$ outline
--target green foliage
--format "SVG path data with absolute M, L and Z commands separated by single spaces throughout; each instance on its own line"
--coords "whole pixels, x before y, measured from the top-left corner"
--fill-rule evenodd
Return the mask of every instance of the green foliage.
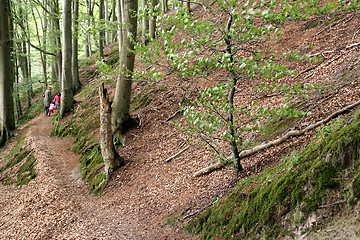
M 21 119 L 18 119 L 17 124 L 20 125 L 25 123 L 31 120 L 37 116 L 41 113 L 43 113 L 45 114 L 44 102 L 42 97 L 40 97 L 40 98 L 33 102 L 31 107 L 30 108 L 26 108 L 23 110 L 23 114 Z
M 136 50 L 142 61 L 150 67 L 136 75 L 143 79 L 154 80 L 162 76 L 157 69 L 162 67 L 169 72 L 182 79 L 196 79 L 205 81 L 215 73 L 221 72 L 224 79 L 217 79 L 222 83 L 199 91 L 199 97 L 189 105 L 184 105 L 180 107 L 184 114 L 187 124 L 180 127 L 209 147 L 219 159 L 224 159 L 225 153 L 220 152 L 217 146 L 226 143 L 230 143 L 231 147 L 243 148 L 252 143 L 244 137 L 246 131 L 257 132 L 260 128 L 257 120 L 266 118 L 275 119 L 285 116 L 289 119 L 296 119 L 308 114 L 288 105 L 289 101 L 299 97 L 305 99 L 315 92 L 320 92 L 321 87 L 316 84 L 312 85 L 291 84 L 291 86 L 279 85 L 276 80 L 290 74 L 295 74 L 285 67 L 277 63 L 279 58 L 287 58 L 293 61 L 303 61 L 307 56 L 302 56 L 297 52 L 279 54 L 268 50 L 255 48 L 257 43 L 280 35 L 279 24 L 293 19 L 304 19 L 303 15 L 307 12 L 313 13 L 313 9 L 320 10 L 313 1 L 298 1 L 291 4 L 275 2 L 260 2 L 219 1 L 214 5 L 201 4 L 207 13 L 199 18 L 192 17 L 185 9 L 179 9 L 175 15 L 165 15 L 159 17 L 163 22 L 162 28 L 159 32 L 156 41 L 152 41 L 148 46 L 137 44 Z M 250 81 L 255 78 L 264 80 L 261 84 L 254 86 L 254 95 L 269 94 L 279 94 L 284 100 L 284 105 L 278 109 L 271 106 L 266 108 L 262 107 L 255 102 L 236 105 L 232 103 L 236 94 L 238 81 Z M 273 11 L 279 5 L 283 5 L 280 11 Z M 320 11 L 331 11 L 329 6 Z M 163 62 L 159 59 L 166 59 L 166 68 Z M 316 58 L 309 61 L 317 61 Z
M 270 239 L 276 239 L 290 232 L 286 229 L 303 222 L 311 213 L 316 211 L 320 205 L 348 198 L 352 194 L 358 198 L 360 181 L 358 170 L 360 159 L 358 152 L 360 148 L 359 141 L 360 121 L 358 117 L 350 125 L 345 126 L 343 121 L 338 121 L 326 128 L 334 130 L 325 135 L 320 135 L 300 153 L 295 153 L 290 158 L 286 158 L 277 165 L 267 169 L 258 175 L 241 180 L 230 194 L 216 203 L 197 218 L 193 220 L 186 226 L 185 230 L 194 234 L 201 234 L 201 239 L 228 239 L 232 238 L 247 239 L 261 238 Z M 344 164 L 344 159 L 347 152 L 355 153 L 350 157 L 354 164 Z M 350 186 L 348 180 L 352 176 L 356 176 Z

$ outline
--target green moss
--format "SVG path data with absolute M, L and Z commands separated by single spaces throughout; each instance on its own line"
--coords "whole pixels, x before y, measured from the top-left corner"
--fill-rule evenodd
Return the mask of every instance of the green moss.
M 153 95 L 161 91 L 165 91 L 166 89 L 167 88 L 155 89 L 151 89 L 150 87 L 145 89 L 138 94 L 132 99 L 131 106 L 132 110 L 135 111 L 143 108 L 150 104 L 151 100 Z
M 117 48 L 112 49 L 110 52 L 109 52 L 107 60 L 107 64 L 113 67 L 117 65 L 119 60 L 119 49 Z
M 360 173 L 356 176 L 351 188 L 342 175 L 356 173 L 358 168 L 351 168 L 360 164 L 349 164 L 349 162 L 359 162 L 360 121 L 358 113 L 353 121 L 349 126 L 340 125 L 336 120 L 334 126 L 327 127 L 330 131 L 325 131 L 316 138 L 302 152 L 284 160 L 259 174 L 240 181 L 233 191 L 221 201 L 219 201 L 197 218 L 192 220 L 184 229 L 193 234 L 201 234 L 201 239 L 256 239 L 261 237 L 267 239 L 275 239 L 289 233 L 283 224 L 285 215 L 291 216 L 288 222 L 300 223 L 306 219 L 310 213 L 316 211 L 320 205 L 325 204 L 330 201 L 346 200 L 352 190 L 355 196 L 360 196 Z
M 4 164 L 0 168 L 0 181 L 5 185 L 10 185 L 15 183 L 20 186 L 28 184 L 29 182 L 37 176 L 34 168 L 36 164 L 36 159 L 26 145 L 25 139 L 26 133 L 20 137 L 18 141 L 10 151 L 10 152 L 3 157 L 0 162 Z
M 100 144 L 94 144 L 84 149 L 80 161 L 81 174 L 85 183 L 88 184 L 89 191 L 97 195 L 101 195 L 105 188 L 107 183 L 106 176 L 104 172 L 104 166 L 103 159 L 101 153 Z

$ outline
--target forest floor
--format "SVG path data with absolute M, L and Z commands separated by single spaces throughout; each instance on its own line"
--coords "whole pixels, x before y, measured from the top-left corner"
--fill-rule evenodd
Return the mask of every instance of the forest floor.
M 177 109 L 179 100 L 185 94 L 175 88 L 161 94 L 149 106 L 135 113 L 141 118 L 141 125 L 131 130 L 126 136 L 126 146 L 119 152 L 127 164 L 115 172 L 107 188 L 102 196 L 95 196 L 90 193 L 81 178 L 78 165 L 80 156 L 71 152 L 72 138 L 48 137 L 53 119 L 42 114 L 17 130 L 18 137 L 27 131 L 27 141 L 37 160 L 36 172 L 38 176 L 27 185 L 20 188 L 0 185 L 0 239 L 197 239 L 184 233 L 180 230 L 190 219 L 200 213 L 232 188 L 237 177 L 233 169 L 226 168 L 198 178 L 193 177 L 194 172 L 211 164 L 209 155 L 202 146 L 192 145 L 184 152 L 169 162 L 164 161 L 187 146 L 186 135 L 177 130 L 167 120 Z M 324 60 L 312 66 L 290 63 L 300 75 L 285 80 L 290 82 L 301 79 L 302 84 L 310 83 L 337 84 L 338 88 L 331 88 L 326 95 L 319 97 L 315 95 L 306 100 L 313 114 L 302 119 L 297 123 L 300 128 L 324 118 L 333 112 L 358 100 L 360 96 L 359 83 L 359 53 L 360 39 L 359 28 L 360 16 L 356 14 L 345 14 L 342 18 L 328 25 L 323 25 L 304 31 L 301 24 L 289 24 L 283 30 L 278 46 L 279 50 L 291 50 L 300 49 L 305 46 L 314 45 L 313 49 L 307 48 L 306 53 L 324 56 Z M 311 140 L 313 131 L 300 137 L 290 139 L 282 144 L 242 160 L 245 168 L 244 176 L 259 172 L 263 167 L 279 160 L 281 156 L 300 149 Z M 262 96 L 261 99 L 265 105 L 281 102 L 277 96 Z M 254 83 L 240 83 L 239 88 L 251 91 Z M 145 84 L 135 83 L 133 88 L 134 92 L 140 92 Z M 16 141 L 14 137 L 2 151 L 8 151 Z M 238 98 L 247 102 L 251 100 Z M 165 224 L 166 217 L 169 224 Z

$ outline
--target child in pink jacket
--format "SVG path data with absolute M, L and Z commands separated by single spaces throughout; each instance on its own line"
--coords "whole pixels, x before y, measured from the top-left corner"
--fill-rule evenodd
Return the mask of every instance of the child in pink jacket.
M 53 102 L 55 105 L 55 109 L 58 109 L 60 104 L 61 99 L 61 95 L 59 91 L 56 96 L 54 98 Z
M 51 116 L 51 113 L 55 113 L 54 112 L 56 108 L 55 104 L 53 103 L 51 103 L 49 109 L 48 116 Z

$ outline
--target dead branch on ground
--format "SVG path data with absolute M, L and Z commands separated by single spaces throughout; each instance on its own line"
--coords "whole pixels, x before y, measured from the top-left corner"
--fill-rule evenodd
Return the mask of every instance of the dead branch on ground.
M 240 159 L 251 155 L 260 151 L 271 147 L 280 144 L 289 138 L 292 137 L 301 135 L 308 131 L 318 127 L 319 126 L 328 122 L 339 115 L 344 113 L 358 105 L 360 105 L 360 101 L 358 101 L 341 109 L 333 113 L 328 117 L 322 120 L 312 124 L 301 130 L 291 130 L 281 137 L 269 142 L 258 145 L 253 148 L 241 151 L 239 155 Z M 223 163 L 219 162 L 218 163 L 202 169 L 194 173 L 193 177 L 198 177 L 216 170 L 221 168 L 225 166 L 227 162 Z

